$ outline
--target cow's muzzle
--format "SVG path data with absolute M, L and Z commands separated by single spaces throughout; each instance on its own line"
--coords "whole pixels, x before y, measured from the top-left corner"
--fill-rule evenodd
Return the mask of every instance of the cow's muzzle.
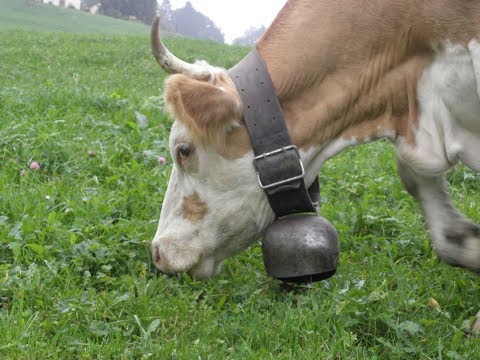
M 153 240 L 151 245 L 152 259 L 157 269 L 164 274 L 173 275 L 178 274 L 187 273 L 194 278 L 200 280 L 216 275 L 220 271 L 221 265 L 221 261 L 217 261 L 214 257 L 202 255 L 202 252 L 198 249 L 183 247 L 176 245 L 174 240 L 162 238 Z

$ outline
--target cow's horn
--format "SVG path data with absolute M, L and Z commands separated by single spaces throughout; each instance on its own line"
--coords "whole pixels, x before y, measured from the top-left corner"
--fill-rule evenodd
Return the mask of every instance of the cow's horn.
M 151 44 L 153 53 L 157 61 L 165 71 L 171 74 L 180 73 L 192 78 L 200 80 L 208 80 L 211 76 L 210 71 L 204 65 L 190 64 L 178 58 L 167 49 L 160 39 L 159 34 L 159 27 L 160 15 L 156 15 L 153 21 L 151 32 Z

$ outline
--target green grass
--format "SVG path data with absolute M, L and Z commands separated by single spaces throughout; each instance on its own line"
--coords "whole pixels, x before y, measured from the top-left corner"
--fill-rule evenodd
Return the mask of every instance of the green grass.
M 336 225 L 342 242 L 339 272 L 328 281 L 317 283 L 310 288 L 285 288 L 265 274 L 258 245 L 227 261 L 220 276 L 205 282 L 157 274 L 150 260 L 149 243 L 154 235 L 171 165 L 160 166 L 155 157 L 166 154 L 169 125 L 159 93 L 164 76 L 151 56 L 148 37 L 0 32 L 0 68 L 0 359 L 82 358 L 87 359 L 133 358 L 190 359 L 477 359 L 480 349 L 479 338 L 465 336 L 464 330 L 480 307 L 480 283 L 478 277 L 440 262 L 431 250 L 424 222 L 413 200 L 403 191 L 396 174 L 394 153 L 389 143 L 381 142 L 352 149 L 326 164 L 321 174 L 322 194 L 322 214 Z M 166 42 L 175 53 L 189 61 L 199 57 L 228 68 L 248 50 L 179 38 Z M 453 195 L 461 210 L 478 222 L 480 198 L 478 175 L 460 167 L 449 176 Z M 150 121 L 147 130 L 137 127 L 135 110 L 145 114 Z M 32 159 L 42 165 L 38 171 L 28 169 Z M 441 308 L 433 307 L 431 298 L 436 300 Z
M 50 31 L 58 31 L 78 33 L 119 34 L 130 34 L 135 35 L 148 34 L 150 28 L 143 24 L 125 21 L 99 15 L 92 15 L 82 11 L 57 7 L 52 5 L 34 2 L 34 0 L 0 0 L 0 31 L 11 30 Z

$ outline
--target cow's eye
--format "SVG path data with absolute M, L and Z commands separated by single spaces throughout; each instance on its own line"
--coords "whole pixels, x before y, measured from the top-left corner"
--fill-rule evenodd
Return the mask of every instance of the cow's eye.
M 191 148 L 188 144 L 184 143 L 177 145 L 177 153 L 181 159 L 185 160 L 186 159 L 191 155 Z

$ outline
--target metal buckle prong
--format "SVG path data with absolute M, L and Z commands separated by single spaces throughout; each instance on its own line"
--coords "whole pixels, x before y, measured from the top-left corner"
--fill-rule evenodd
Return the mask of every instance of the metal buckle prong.
M 264 190 L 289 183 L 303 178 L 305 174 L 304 166 L 299 153 L 298 148 L 294 145 L 288 145 L 290 146 L 283 147 L 270 152 L 264 153 L 260 155 L 255 157 L 253 161 L 254 165 L 257 175 L 257 177 L 260 187 Z M 290 151 L 288 150 L 293 150 L 296 154 L 301 167 L 301 174 L 287 179 L 281 180 L 271 184 L 264 185 L 261 180 L 258 172 L 257 165 L 257 161 L 261 159 L 267 159 L 267 158 L 283 152 Z

